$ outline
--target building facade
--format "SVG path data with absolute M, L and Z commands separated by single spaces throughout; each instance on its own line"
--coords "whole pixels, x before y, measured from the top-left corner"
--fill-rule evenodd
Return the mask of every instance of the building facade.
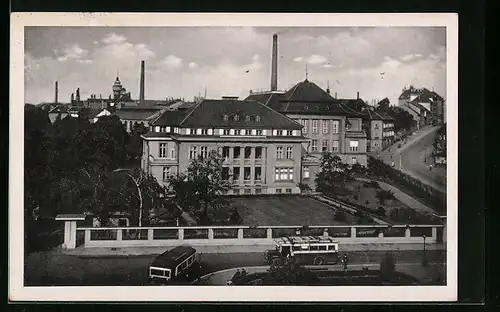
M 298 186 L 302 178 L 301 166 L 303 137 L 300 124 L 256 101 L 239 101 L 234 99 L 208 100 L 204 99 L 189 110 L 173 111 L 165 111 L 151 126 L 151 130 L 143 136 L 143 146 L 142 169 L 156 177 L 160 184 L 165 184 L 169 176 L 179 173 L 185 173 L 191 161 L 198 157 L 205 157 L 210 151 L 215 150 L 225 158 L 223 170 L 225 175 L 232 181 L 232 187 L 228 194 L 257 194 L 300 193 Z
M 427 125 L 442 125 L 445 121 L 445 105 L 443 97 L 436 93 L 425 88 L 415 88 L 411 86 L 408 88 L 404 88 L 398 99 L 398 105 L 409 112 L 417 123 L 417 129 Z
M 367 152 L 377 152 L 381 151 L 395 142 L 395 132 L 394 125 L 395 119 L 391 116 L 384 112 L 375 110 L 372 106 L 366 106 L 362 113 L 363 115 L 363 126 L 367 134 Z

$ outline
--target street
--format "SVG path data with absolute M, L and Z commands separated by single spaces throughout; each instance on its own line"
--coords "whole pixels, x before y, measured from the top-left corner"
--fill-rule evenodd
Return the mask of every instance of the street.
M 446 170 L 443 168 L 433 168 L 432 172 L 428 169 L 431 161 L 432 146 L 436 133 L 439 127 L 427 127 L 420 129 L 419 134 L 416 134 L 409 138 L 407 144 L 398 149 L 397 147 L 398 143 L 390 148 L 384 151 L 379 154 L 384 161 L 389 164 L 394 161 L 396 168 L 400 168 L 402 171 L 443 192 L 446 192 Z
M 92 286 L 123 286 L 146 285 L 148 278 L 148 266 L 153 260 L 155 256 L 133 256 L 89 257 L 66 255 L 57 252 L 32 254 L 26 259 L 25 270 L 25 286 L 32 286 L 50 285 L 59 286 L 81 285 Z M 261 266 L 266 265 L 262 253 L 254 252 L 250 253 L 213 253 L 201 254 L 202 274 L 206 274 L 225 269 L 249 266 Z M 350 251 L 348 255 L 350 264 L 379 264 L 386 251 Z M 391 251 L 394 256 L 397 264 L 406 264 L 414 266 L 423 260 L 423 250 Z M 431 263 L 446 263 L 446 250 L 426 250 L 426 259 Z

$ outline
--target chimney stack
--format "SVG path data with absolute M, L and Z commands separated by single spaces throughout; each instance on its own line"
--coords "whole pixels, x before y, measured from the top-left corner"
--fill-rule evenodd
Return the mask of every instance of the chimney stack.
M 76 101 L 79 102 L 80 102 L 80 88 L 77 88 L 76 91 Z
M 55 81 L 55 104 L 58 104 L 58 81 Z
M 335 99 L 337 99 L 337 92 L 335 92 Z
M 141 65 L 140 82 L 140 106 L 144 106 L 145 102 L 145 61 L 141 61 Z
M 271 91 L 277 91 L 277 82 L 278 76 L 277 78 L 278 62 L 278 35 L 274 33 L 273 37 L 272 56 L 272 62 L 271 67 L 272 65 L 271 78 Z
M 357 98 L 359 101 L 359 90 L 357 93 Z

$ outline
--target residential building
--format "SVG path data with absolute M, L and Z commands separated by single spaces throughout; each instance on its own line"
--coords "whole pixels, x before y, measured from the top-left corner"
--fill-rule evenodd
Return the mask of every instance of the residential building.
M 256 194 L 301 193 L 297 185 L 301 180 L 301 170 L 302 144 L 305 140 L 301 132 L 302 125 L 256 101 L 246 100 L 242 101 L 234 98 L 224 98 L 219 100 L 205 99 L 188 109 L 184 110 L 165 111 L 151 124 L 150 131 L 143 136 L 143 154 L 141 166 L 143 170 L 155 176 L 160 183 L 165 185 L 169 175 L 186 172 L 191 160 L 200 156 L 205 157 L 211 150 L 215 150 L 225 157 L 224 174 L 233 183 L 229 194 Z
M 398 102 L 399 106 L 408 111 L 417 123 L 417 129 L 426 125 L 434 125 L 443 124 L 445 120 L 444 111 L 445 113 L 444 103 L 444 99 L 438 94 L 425 88 L 415 88 L 411 86 L 408 88 L 404 88 L 401 95 L 399 97 Z
M 119 117 L 121 121 L 125 126 L 126 132 L 131 132 L 136 123 L 141 123 L 147 128 L 166 110 L 165 107 L 131 107 L 125 108 L 123 107 L 119 109 L 116 109 L 113 114 Z
M 362 111 L 363 119 L 363 127 L 367 134 L 367 152 L 378 152 L 393 144 L 395 140 L 395 131 L 394 127 L 395 119 L 388 114 L 382 111 L 378 111 L 371 106 L 366 105 L 365 109 Z
M 351 101 L 361 101 L 360 99 L 352 100 L 342 100 L 333 98 L 328 92 L 306 79 L 285 92 L 281 91 L 267 92 L 252 92 L 246 100 L 256 100 L 303 125 L 302 132 L 307 139 L 303 144 L 302 151 L 302 182 L 310 185 L 314 189 L 314 180 L 320 169 L 320 159 L 323 154 L 328 152 L 339 156 L 342 161 L 351 165 L 356 163 L 367 166 L 366 145 L 366 134 L 362 127 L 362 115 L 349 108 L 345 104 Z

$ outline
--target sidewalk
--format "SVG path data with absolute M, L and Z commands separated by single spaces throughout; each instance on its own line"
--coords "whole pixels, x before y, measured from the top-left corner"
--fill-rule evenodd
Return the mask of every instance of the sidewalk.
M 439 217 L 433 209 L 425 205 L 416 199 L 407 194 L 395 187 L 391 185 L 381 181 L 376 181 L 380 186 L 383 190 L 391 191 L 398 200 L 411 208 L 422 211 L 427 212 Z M 357 178 L 357 180 L 368 182 L 372 180 L 361 178 Z
M 117 248 L 94 247 L 90 248 L 81 247 L 74 249 L 59 250 L 62 254 L 86 257 L 104 257 L 108 256 L 118 257 L 123 256 L 156 255 L 161 254 L 174 246 L 163 246 L 161 247 L 139 247 Z M 345 251 L 371 251 L 375 250 L 379 251 L 418 250 L 422 250 L 422 244 L 398 244 L 394 243 L 378 244 L 368 244 L 342 243 L 341 248 Z M 262 253 L 266 250 L 275 248 L 273 245 L 248 245 L 246 246 L 216 246 L 196 247 L 196 250 L 200 253 Z M 446 250 L 446 244 L 426 244 L 426 250 Z

